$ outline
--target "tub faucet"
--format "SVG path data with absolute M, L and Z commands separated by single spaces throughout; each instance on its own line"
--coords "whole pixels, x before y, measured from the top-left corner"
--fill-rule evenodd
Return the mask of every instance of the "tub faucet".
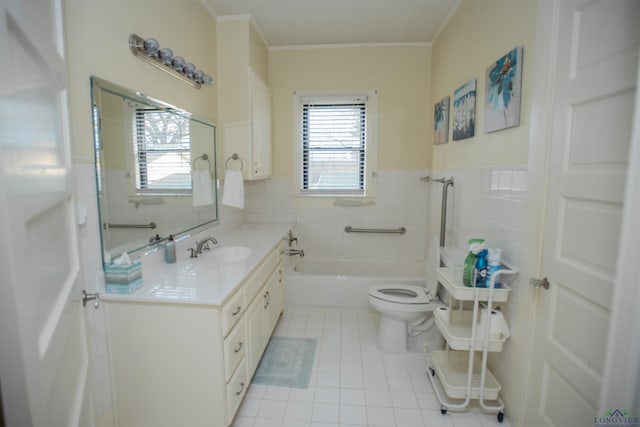
M 298 256 L 303 257 L 305 255 L 303 250 L 292 249 L 282 251 L 282 253 L 290 256 L 300 255 Z
M 196 247 L 195 250 L 191 249 L 191 258 L 196 258 L 198 255 L 203 253 L 203 251 L 207 251 L 210 249 L 208 243 L 209 242 L 213 242 L 211 243 L 216 244 L 218 243 L 216 239 L 212 237 L 207 237 L 202 240 L 201 241 L 196 243 Z

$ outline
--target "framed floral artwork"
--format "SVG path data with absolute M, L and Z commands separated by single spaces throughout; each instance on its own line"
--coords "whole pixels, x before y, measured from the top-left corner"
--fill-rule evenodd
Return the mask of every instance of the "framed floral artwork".
M 449 111 L 449 105 L 450 99 L 448 96 L 437 102 L 434 106 L 434 145 L 444 144 L 448 142 Z
M 512 127 L 518 126 L 520 122 L 521 92 L 521 82 L 523 51 L 523 47 L 516 47 L 486 69 L 486 93 L 484 117 L 484 132 L 492 132 Z
M 454 91 L 453 134 L 453 141 L 474 137 L 475 133 L 476 88 L 476 79 L 472 79 Z

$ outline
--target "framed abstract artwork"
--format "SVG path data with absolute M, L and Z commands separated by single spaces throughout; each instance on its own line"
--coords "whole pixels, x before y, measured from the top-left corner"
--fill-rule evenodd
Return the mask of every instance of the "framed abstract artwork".
M 484 131 L 488 133 L 512 127 L 518 126 L 520 122 L 521 92 L 521 82 L 523 51 L 523 47 L 516 47 L 486 69 L 486 94 L 484 116 Z
M 449 108 L 450 98 L 447 96 L 434 105 L 434 145 L 438 145 L 448 143 L 449 112 Z
M 475 133 L 476 88 L 476 79 L 472 79 L 454 91 L 453 134 L 453 140 L 460 140 L 474 137 Z

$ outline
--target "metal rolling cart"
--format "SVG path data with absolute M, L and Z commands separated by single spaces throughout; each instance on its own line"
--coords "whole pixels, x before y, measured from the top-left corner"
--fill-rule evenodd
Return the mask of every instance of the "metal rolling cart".
M 432 352 L 432 365 L 428 369 L 428 375 L 441 406 L 441 413 L 445 414 L 450 410 L 462 410 L 467 408 L 472 400 L 478 400 L 481 407 L 488 412 L 496 412 L 498 421 L 502 423 L 504 416 L 504 404 L 499 395 L 501 386 L 495 377 L 487 367 L 488 352 L 501 352 L 507 338 L 502 335 L 490 336 L 490 319 L 494 303 L 507 302 L 511 287 L 504 283 L 498 288 L 494 288 L 494 282 L 504 276 L 517 274 L 515 270 L 502 269 L 493 274 L 488 288 L 467 287 L 462 284 L 461 269 L 449 267 L 442 267 L 437 270 L 438 280 L 449 293 L 449 307 L 441 307 L 434 312 L 436 325 L 443 335 L 447 343 L 446 350 Z M 486 302 L 486 320 L 484 324 L 484 331 L 479 331 L 480 302 Z M 464 301 L 473 301 L 473 310 L 465 310 Z M 458 300 L 458 309 L 452 309 L 452 300 Z

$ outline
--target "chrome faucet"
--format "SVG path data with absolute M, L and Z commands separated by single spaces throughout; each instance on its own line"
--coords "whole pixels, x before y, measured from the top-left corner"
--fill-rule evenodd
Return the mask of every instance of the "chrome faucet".
M 191 248 L 191 253 L 190 257 L 195 258 L 199 255 L 203 253 L 203 251 L 207 251 L 210 249 L 208 243 L 211 242 L 214 244 L 218 244 L 218 242 L 215 238 L 211 237 L 207 237 L 202 240 L 196 243 L 196 247 L 195 250 Z
M 286 250 L 282 251 L 282 253 L 287 255 L 292 256 L 298 255 L 302 257 L 305 255 L 303 250 L 291 249 Z
M 295 241 L 296 245 L 298 241 L 297 237 L 294 236 L 292 231 L 290 230 L 288 233 L 288 245 L 290 248 Z

